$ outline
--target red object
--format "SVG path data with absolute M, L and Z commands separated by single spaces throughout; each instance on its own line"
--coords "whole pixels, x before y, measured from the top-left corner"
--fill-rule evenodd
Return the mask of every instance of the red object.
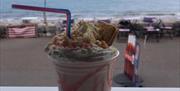
M 135 55 L 135 50 L 136 52 L 135 47 L 136 46 L 134 46 L 130 43 L 128 43 L 128 44 L 125 51 L 125 56 L 124 54 L 125 59 L 124 72 L 127 77 L 131 80 L 133 80 L 133 77 L 135 73 L 134 70 L 134 66 L 133 62 L 134 60 L 133 55 Z
M 32 26 L 16 27 L 18 26 L 14 27 L 9 27 L 8 30 L 8 37 L 11 38 L 23 37 L 24 38 L 29 37 L 27 38 L 32 37 L 36 37 L 36 27 L 32 25 Z
M 133 78 L 134 74 L 135 74 L 134 70 L 134 66 L 130 61 L 126 60 L 125 59 L 124 72 L 125 74 L 132 82 Z
M 126 51 L 129 52 L 135 53 L 136 49 L 135 50 L 135 46 L 132 45 L 134 44 L 128 43 L 127 48 L 126 46 Z

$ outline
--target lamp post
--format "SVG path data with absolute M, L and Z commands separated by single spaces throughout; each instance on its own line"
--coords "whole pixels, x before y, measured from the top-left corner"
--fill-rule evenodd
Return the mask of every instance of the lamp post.
M 44 23 L 46 26 L 47 22 L 47 19 L 46 12 L 43 12 Z M 44 1 L 44 8 L 46 8 L 47 1 L 45 0 Z
M 46 35 L 50 34 L 48 33 L 48 29 L 47 16 L 45 11 L 44 10 L 43 15 L 44 21 L 46 34 Z M 46 8 L 47 4 L 47 0 L 44 0 L 44 8 Z

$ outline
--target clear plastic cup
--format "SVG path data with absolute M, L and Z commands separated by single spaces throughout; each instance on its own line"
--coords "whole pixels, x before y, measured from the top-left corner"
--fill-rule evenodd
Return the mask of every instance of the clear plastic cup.
M 58 60 L 53 59 L 55 60 L 53 62 L 55 65 L 58 76 L 59 79 L 58 80 L 59 91 L 111 91 L 112 79 L 113 72 L 113 68 L 115 64 L 116 61 L 117 63 L 117 58 L 119 54 L 119 52 L 117 49 L 116 55 L 111 58 L 103 60 L 99 60 L 90 62 L 83 61 L 75 62 L 64 61 Z

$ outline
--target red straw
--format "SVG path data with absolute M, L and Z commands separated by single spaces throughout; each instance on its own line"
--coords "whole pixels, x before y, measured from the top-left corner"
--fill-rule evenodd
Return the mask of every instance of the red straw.
M 13 4 L 12 7 L 12 8 L 21 9 L 28 10 L 37 11 L 50 12 L 57 13 L 61 13 L 66 14 L 67 21 L 66 24 L 66 32 L 68 37 L 71 38 L 71 33 L 70 35 L 71 31 L 71 12 L 67 9 L 62 9 L 50 8 L 38 7 L 34 6 L 20 5 Z

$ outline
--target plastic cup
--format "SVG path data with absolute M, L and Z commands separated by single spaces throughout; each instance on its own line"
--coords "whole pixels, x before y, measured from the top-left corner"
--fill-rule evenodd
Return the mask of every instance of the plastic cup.
M 54 62 L 55 66 L 58 76 L 58 85 L 59 91 L 111 91 L 112 79 L 113 72 L 113 68 L 116 62 L 117 62 L 117 58 L 119 54 L 119 51 L 117 50 L 116 54 L 114 57 L 104 60 L 99 60 L 91 62 L 82 61 L 78 62 L 73 62 L 57 60 L 54 59 L 53 64 Z

